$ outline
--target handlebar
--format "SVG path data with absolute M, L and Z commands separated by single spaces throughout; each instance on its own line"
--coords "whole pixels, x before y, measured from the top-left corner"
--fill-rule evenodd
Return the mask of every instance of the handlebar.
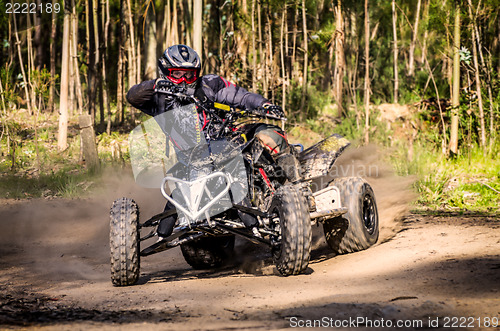
M 210 110 L 207 108 L 214 108 L 213 104 L 207 107 L 194 96 L 194 89 L 192 93 L 185 93 L 188 92 L 185 88 L 174 86 L 164 87 L 160 86 L 155 88 L 155 93 L 165 94 L 173 97 L 186 100 L 190 100 L 198 106 L 206 110 Z M 249 116 L 249 115 L 276 120 L 286 121 L 288 118 L 284 117 L 275 116 L 271 114 L 267 114 L 261 106 L 257 108 L 252 110 L 244 110 L 238 113 L 244 116 Z M 239 112 L 234 112 L 234 108 L 231 107 L 230 110 L 233 114 Z
M 260 107 L 253 110 L 248 110 L 247 112 L 251 115 L 252 115 L 263 118 L 267 118 L 275 120 L 278 120 L 287 121 L 287 118 L 285 117 L 281 117 L 270 114 L 265 113 L 264 109 L 263 109 Z M 263 110 L 258 110 L 261 109 Z

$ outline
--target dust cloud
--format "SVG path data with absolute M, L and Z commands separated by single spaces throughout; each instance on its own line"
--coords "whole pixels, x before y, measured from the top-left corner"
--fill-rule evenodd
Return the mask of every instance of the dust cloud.
M 20 200 L 2 200 L 0 207 L 0 254 L 3 258 L 0 262 L 0 269 L 14 267 L 23 269 L 34 277 L 34 281 L 78 279 L 87 280 L 109 279 L 109 210 L 114 200 L 124 196 L 135 199 L 139 204 L 143 217 L 151 216 L 163 210 L 164 201 L 159 190 L 144 189 L 135 185 L 130 169 L 105 169 L 101 179 L 100 189 L 95 190 L 91 197 L 80 199 L 42 199 Z

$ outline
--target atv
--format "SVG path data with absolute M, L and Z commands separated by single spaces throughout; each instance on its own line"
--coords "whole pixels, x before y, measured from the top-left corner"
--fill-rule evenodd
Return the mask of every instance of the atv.
M 185 101 L 187 105 L 170 110 L 143 122 L 132 131 L 129 138 L 131 163 L 136 182 L 142 186 L 159 189 L 164 198 L 174 206 L 140 223 L 138 203 L 126 197 L 115 200 L 111 208 L 110 217 L 111 278 L 115 286 L 134 285 L 140 277 L 140 258 L 179 246 L 187 263 L 197 270 L 221 267 L 233 253 L 236 235 L 268 247 L 279 273 L 284 276 L 300 274 L 307 269 L 310 260 L 312 225 L 322 223 L 327 243 L 338 254 L 354 252 L 368 248 L 378 240 L 379 220 L 374 192 L 368 183 L 360 177 L 336 178 L 323 185 L 317 186 L 317 178 L 326 178 L 336 159 L 350 144 L 348 140 L 335 134 L 305 150 L 299 145 L 292 145 L 288 151 L 273 156 L 257 138 L 251 136 L 247 129 L 249 121 L 261 118 L 284 120 L 257 110 L 237 110 L 221 104 L 201 102 L 187 93 L 158 88 L 155 93 Z M 165 238 L 159 236 L 157 230 L 160 220 L 174 215 L 177 219 L 173 233 Z M 241 219 L 243 214 L 259 220 L 256 227 L 248 228 Z M 181 138 L 172 139 L 176 132 L 191 132 Z M 201 112 L 212 120 L 201 124 Z M 152 238 L 154 242 L 141 249 L 147 240 Z

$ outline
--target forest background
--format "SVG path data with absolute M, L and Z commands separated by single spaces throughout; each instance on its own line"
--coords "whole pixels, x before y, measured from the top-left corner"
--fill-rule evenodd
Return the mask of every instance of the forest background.
M 0 114 L 0 169 L 1 175 L 0 196 L 6 198 L 47 197 L 57 196 L 72 197 L 83 196 L 100 186 L 103 165 L 120 169 L 129 167 L 127 133 L 146 117 L 127 104 L 124 96 L 129 88 L 142 80 L 155 78 L 157 58 L 168 45 L 181 43 L 193 46 L 202 57 L 202 73 L 216 73 L 251 91 L 260 93 L 284 108 L 289 119 L 286 126 L 292 140 L 309 145 L 334 132 L 344 135 L 358 145 L 375 144 L 381 157 L 401 176 L 417 175 L 413 187 L 418 194 L 415 209 L 499 212 L 500 198 L 499 120 L 500 88 L 500 8 L 495 0 L 401 0 L 397 1 L 257 0 L 87 0 L 12 2 L 0 0 Z M 97 161 L 89 162 L 90 156 L 82 151 L 84 133 L 89 126 L 97 146 Z M 82 123 L 87 114 L 88 126 Z

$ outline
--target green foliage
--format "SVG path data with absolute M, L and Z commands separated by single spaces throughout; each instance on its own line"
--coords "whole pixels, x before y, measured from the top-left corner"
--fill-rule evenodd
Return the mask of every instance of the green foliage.
M 417 207 L 427 209 L 455 209 L 488 212 L 500 212 L 500 198 L 500 160 L 497 155 L 488 157 L 484 157 L 480 148 L 476 145 L 468 152 L 453 159 L 445 158 L 440 152 L 424 150 L 425 146 L 417 146 L 415 160 L 407 164 L 408 173 L 415 173 L 419 178 L 414 187 L 419 195 Z

